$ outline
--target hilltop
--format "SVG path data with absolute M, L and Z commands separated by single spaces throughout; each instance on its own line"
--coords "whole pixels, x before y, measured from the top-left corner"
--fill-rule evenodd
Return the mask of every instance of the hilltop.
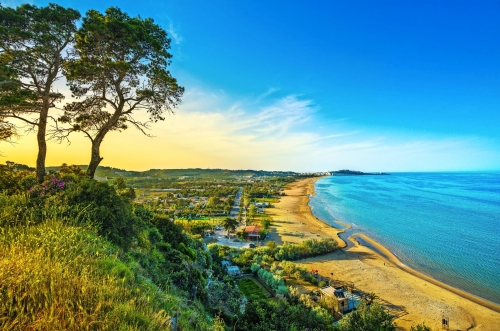
M 145 178 L 150 177 L 166 179 L 177 179 L 180 177 L 202 179 L 212 179 L 223 178 L 228 179 L 242 177 L 251 177 L 296 176 L 300 174 L 298 173 L 290 171 L 282 171 L 248 170 L 211 169 L 194 168 L 180 169 L 151 169 L 144 171 L 136 171 L 104 166 L 98 166 L 96 172 L 96 177 L 103 178 L 114 178 L 123 176 L 128 178 L 137 177 Z M 55 172 L 59 171 L 60 167 L 56 166 L 46 167 L 48 172 L 52 171 Z M 77 165 L 84 171 L 87 169 L 87 165 Z

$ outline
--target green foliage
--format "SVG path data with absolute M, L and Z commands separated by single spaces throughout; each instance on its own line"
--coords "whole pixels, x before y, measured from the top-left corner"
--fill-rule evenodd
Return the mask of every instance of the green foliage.
M 290 304 L 284 300 L 278 300 L 277 302 L 261 300 L 249 301 L 246 306 L 243 314 L 235 325 L 233 330 L 242 331 L 265 331 L 269 330 L 280 331 L 300 331 L 309 329 L 311 331 L 332 330 L 332 319 L 328 315 L 322 314 L 299 303 L 294 305 Z
M 236 232 L 237 239 L 238 237 L 240 240 L 244 240 L 248 238 L 248 232 L 244 231 L 240 231 Z
M 152 211 L 141 205 L 138 205 L 134 207 L 134 213 L 142 222 L 146 224 L 150 224 L 152 221 L 154 217 L 154 213 Z
M 281 276 L 275 275 L 274 275 L 270 272 L 264 269 L 260 268 L 257 272 L 258 277 L 264 281 L 267 286 L 268 286 L 276 293 L 279 287 L 283 287 L 280 289 L 286 293 L 283 293 L 284 294 L 288 293 L 288 290 L 285 285 L 284 280 Z
M 133 118 L 133 113 L 143 108 L 147 113 L 151 121 L 164 120 L 164 114 L 179 104 L 184 90 L 171 75 L 167 68 L 171 61 L 171 54 L 167 52 L 170 47 L 170 40 L 164 30 L 151 19 L 143 19 L 139 17 L 132 17 L 115 7 L 110 7 L 103 14 L 95 10 L 89 10 L 84 18 L 80 29 L 76 32 L 75 57 L 65 62 L 64 72 L 74 96 L 84 99 L 66 104 L 64 114 L 59 121 L 73 125 L 71 130 L 84 132 L 91 141 L 92 145 L 91 159 L 87 172 L 90 177 L 94 176 L 97 167 L 102 159 L 100 155 L 100 146 L 108 131 L 126 129 L 128 123 L 144 132 L 148 125 Z
M 13 162 L 7 161 L 5 165 L 0 165 L 0 190 L 9 195 L 25 192 L 30 188 L 35 185 L 36 181 L 34 174 L 30 171 L 31 169 L 27 168 Z
M 267 234 L 267 230 L 263 229 L 260 229 L 259 232 L 260 239 L 263 240 Z
M 257 208 L 254 204 L 250 204 L 250 205 L 247 212 L 247 216 L 252 220 L 254 219 L 257 213 Z
M 230 230 L 234 230 L 238 224 L 238 221 L 235 219 L 227 217 L 223 220 L 221 225 L 222 225 L 224 229 L 228 231 Z
M 384 309 L 379 303 L 374 303 L 369 306 L 362 301 L 356 311 L 344 317 L 340 322 L 336 330 L 341 331 L 357 331 L 361 330 L 372 331 L 395 331 L 396 327 L 394 323 L 394 317 L 384 310 Z
M 253 263 L 252 262 L 251 269 L 252 273 L 256 274 L 261 268 L 259 264 Z
M 153 217 L 152 223 L 158 230 L 163 237 L 165 241 L 171 244 L 174 249 L 178 248 L 180 243 L 188 244 L 188 237 L 183 233 L 181 228 L 172 221 L 170 219 L 168 216 L 155 214 L 154 219 Z
M 296 272 L 296 267 L 295 263 L 287 261 L 282 261 L 281 263 L 281 267 L 282 267 L 284 271 L 289 277 Z
M 69 207 L 65 214 L 67 218 L 93 223 L 99 230 L 99 234 L 103 235 L 113 242 L 124 248 L 128 248 L 134 239 L 145 225 L 134 214 L 130 202 L 117 194 L 114 188 L 107 183 L 85 178 L 79 181 L 71 183 L 62 193 L 49 199 L 51 204 Z
M 71 227 L 55 220 L 37 226 L 5 228 L 0 232 L 0 307 L 3 316 L 0 324 L 4 329 L 15 330 L 158 330 L 164 330 L 169 324 L 169 317 L 165 310 L 173 302 L 169 296 L 162 295 L 146 284 L 137 283 L 130 268 L 117 259 L 114 248 L 89 227 Z
M 237 283 L 238 287 L 248 300 L 253 300 L 266 299 L 271 297 L 271 293 L 270 293 L 259 284 L 257 280 L 252 277 L 247 277 L 240 279 Z
M 278 249 L 274 255 L 275 259 L 279 261 L 286 260 L 294 260 L 299 259 L 310 256 L 319 255 L 325 254 L 333 251 L 337 248 L 337 244 L 334 239 L 330 238 L 324 238 L 319 240 L 313 239 L 309 239 L 304 241 L 298 245 L 294 245 L 286 244 L 282 246 Z
M 221 312 L 224 319 L 234 320 L 240 312 L 240 307 L 242 302 L 242 298 L 241 294 L 236 287 L 225 282 L 219 281 L 211 281 L 207 288 L 208 293 L 207 298 L 210 309 L 214 312 Z
M 425 326 L 425 324 L 423 321 L 422 323 L 417 325 L 418 326 L 411 326 L 410 331 L 431 331 L 433 330 L 429 327 Z
M 271 225 L 271 221 L 267 219 L 265 219 L 261 221 L 261 223 L 265 230 L 269 229 L 269 228 Z
M 50 4 L 46 7 L 36 7 L 27 3 L 16 8 L 0 7 L 0 48 L 2 56 L 0 62 L 0 72 L 4 75 L 10 76 L 12 83 L 3 88 L 0 95 L 0 104 L 1 118 L 10 117 L 22 120 L 24 124 L 36 129 L 39 153 L 37 159 L 37 182 L 41 183 L 44 179 L 45 169 L 47 122 L 49 118 L 49 109 L 55 107 L 55 103 L 63 99 L 64 95 L 53 90 L 53 83 L 60 78 L 60 73 L 63 62 L 67 59 L 76 29 L 76 22 L 80 17 L 79 11 L 69 8 L 65 8 L 55 4 Z M 5 125 L 1 125 L 1 131 L 5 131 Z

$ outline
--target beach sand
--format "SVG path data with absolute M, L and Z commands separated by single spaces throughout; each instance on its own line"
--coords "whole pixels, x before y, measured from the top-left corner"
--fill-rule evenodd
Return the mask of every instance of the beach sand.
M 333 273 L 335 280 L 354 283 L 356 288 L 367 293 L 373 292 L 379 296 L 378 301 L 398 317 L 395 321 L 399 330 L 409 330 L 411 326 L 423 322 L 434 330 L 441 330 L 441 320 L 443 316 L 449 318 L 449 330 L 500 331 L 500 306 L 490 303 L 438 282 L 403 265 L 384 247 L 362 235 L 354 234 L 348 238 L 355 245 L 346 249 L 346 243 L 338 237 L 339 230 L 324 223 L 313 215 L 308 204 L 310 194 L 314 194 L 314 182 L 319 178 L 309 178 L 290 184 L 285 190 L 286 195 L 277 203 L 266 211 L 273 219 L 270 238 L 280 244 L 287 242 L 298 242 L 310 238 L 333 237 L 343 249 L 326 255 L 306 259 L 295 262 L 309 269 L 319 270 L 320 275 L 329 276 Z M 375 247 L 375 251 L 364 245 L 363 242 Z M 360 236 L 361 245 L 357 243 Z

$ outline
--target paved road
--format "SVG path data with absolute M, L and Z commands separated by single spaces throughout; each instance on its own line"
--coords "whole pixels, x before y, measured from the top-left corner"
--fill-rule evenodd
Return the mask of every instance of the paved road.
M 241 208 L 239 207 L 243 189 L 241 186 L 235 196 L 235 202 L 230 212 L 229 217 L 238 219 L 237 218 L 239 214 L 239 210 Z
M 220 230 L 215 230 L 215 235 L 212 237 L 215 237 L 219 245 L 227 245 L 231 247 L 235 247 L 240 248 L 248 247 L 249 242 L 245 241 L 235 241 L 234 242 L 235 238 L 233 234 L 229 240 L 226 236 L 228 232 L 222 229 L 218 229 Z M 237 219 L 239 214 L 240 207 L 240 203 L 242 196 L 243 189 L 241 186 L 235 196 L 235 202 L 230 212 L 229 217 Z

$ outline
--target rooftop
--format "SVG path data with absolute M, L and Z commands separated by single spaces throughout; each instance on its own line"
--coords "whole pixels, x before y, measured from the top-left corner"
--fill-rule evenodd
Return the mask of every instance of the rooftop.
M 261 227 L 259 226 L 247 226 L 245 229 L 249 236 L 258 236 L 261 229 Z

